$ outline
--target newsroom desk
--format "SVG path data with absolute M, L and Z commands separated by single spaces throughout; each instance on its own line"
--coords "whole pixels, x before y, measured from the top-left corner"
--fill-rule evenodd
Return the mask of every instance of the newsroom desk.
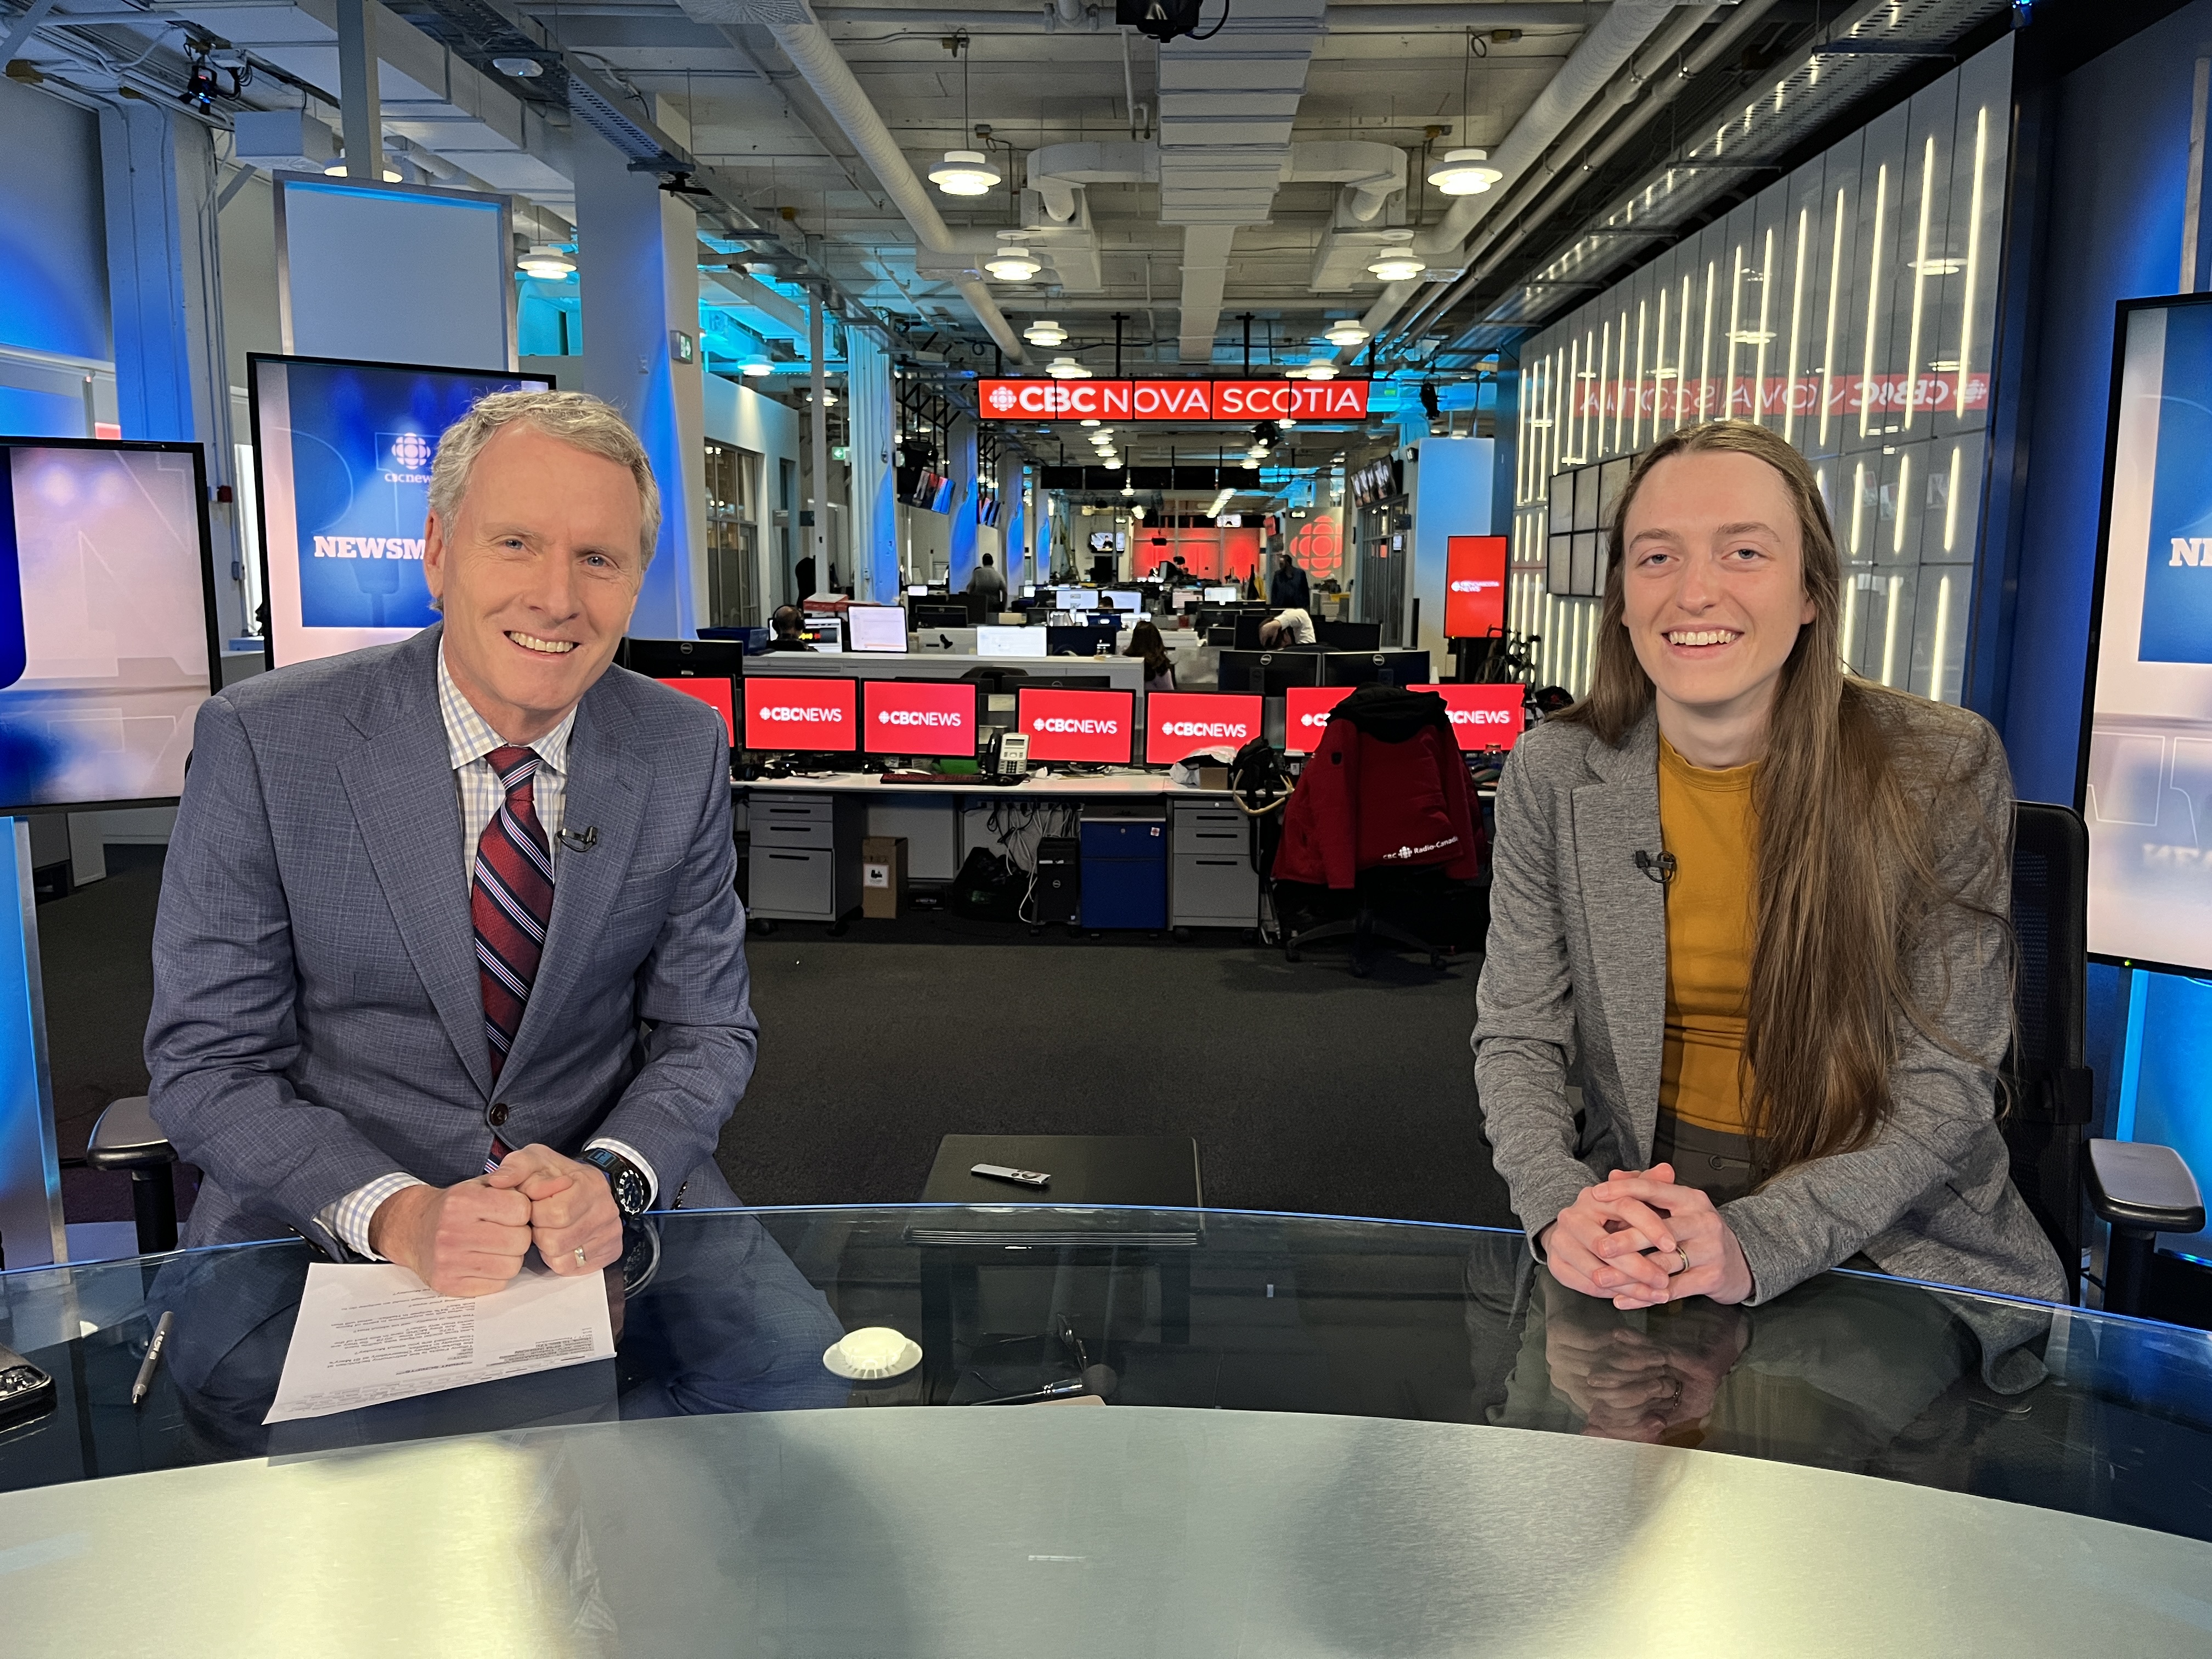
M 1023 830 L 1036 827 L 1038 806 L 1068 808 L 1060 829 L 1086 803 L 1110 803 L 1134 811 L 1157 805 L 1168 842 L 1170 927 L 1256 927 L 1260 883 L 1249 859 L 1249 817 L 1229 793 L 1176 784 L 1167 772 L 1130 769 L 1085 774 L 1031 773 L 1021 784 L 889 782 L 873 772 L 757 779 L 733 783 L 733 803 L 749 832 L 749 913 L 758 920 L 816 921 L 839 927 L 860 902 L 860 841 L 872 836 L 907 840 L 908 876 L 922 882 L 950 882 L 972 846 L 1004 844 L 1009 816 L 1021 817 Z
M 983 1249 L 1021 1206 L 676 1212 L 636 1231 L 616 1359 L 276 1428 L 260 1428 L 309 1256 L 300 1241 L 0 1275 L 0 1336 L 55 1377 L 55 1409 L 0 1433 L 0 1648 L 15 1656 L 409 1651 L 495 1655 L 897 1654 L 901 1659 L 1462 1654 L 2169 1656 L 2212 1651 L 2212 1338 L 2196 1331 L 1839 1272 L 1747 1310 L 1701 1303 L 1628 1316 L 1558 1290 L 1512 1232 L 1307 1217 L 1056 1207 L 1066 1243 L 994 1249 L 946 1334 L 950 1363 L 860 1387 L 829 1376 L 820 1354 L 841 1330 L 888 1326 L 921 1340 L 929 1254 Z M 1167 1329 L 1145 1287 L 1169 1231 L 1192 1235 L 1188 1330 Z M 157 1309 L 177 1322 L 145 1405 L 128 1396 Z M 1080 1403 L 946 1409 L 1064 1388 L 1089 1371 Z

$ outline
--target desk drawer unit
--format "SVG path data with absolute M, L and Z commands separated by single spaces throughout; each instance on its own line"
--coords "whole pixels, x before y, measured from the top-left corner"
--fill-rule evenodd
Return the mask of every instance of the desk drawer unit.
M 836 893 L 836 854 L 833 848 L 791 848 L 756 846 L 750 854 L 751 915 L 764 919 L 834 920 Z
M 764 823 L 756 819 L 749 825 L 752 846 L 830 848 L 836 846 L 838 826 L 831 819 L 818 821 L 777 819 Z
M 860 903 L 860 842 L 865 828 L 865 805 L 857 798 L 824 794 L 785 794 L 756 791 L 747 799 L 749 914 L 757 919 L 820 921 L 836 924 Z
M 1249 928 L 1257 924 L 1258 879 L 1249 863 L 1250 820 L 1232 804 L 1176 802 L 1174 814 L 1170 925 L 1178 928 L 1208 927 Z

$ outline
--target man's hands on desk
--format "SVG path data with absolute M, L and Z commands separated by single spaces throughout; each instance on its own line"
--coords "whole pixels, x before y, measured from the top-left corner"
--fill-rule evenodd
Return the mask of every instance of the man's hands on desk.
M 501 1290 L 513 1279 L 533 1244 L 552 1273 L 570 1276 L 601 1270 L 622 1258 L 622 1217 L 603 1172 L 535 1143 L 510 1152 L 497 1170 L 449 1188 L 410 1186 L 382 1202 L 371 1219 L 368 1239 L 374 1252 L 413 1270 L 431 1290 L 446 1296 L 476 1297 Z

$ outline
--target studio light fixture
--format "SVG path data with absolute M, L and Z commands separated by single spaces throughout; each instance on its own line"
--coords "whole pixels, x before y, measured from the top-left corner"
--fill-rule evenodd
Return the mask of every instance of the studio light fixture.
M 1009 248 L 985 263 L 984 270 L 995 280 L 1024 283 L 1036 276 L 1042 268 L 1038 262 L 1018 248 Z
M 1051 319 L 1037 319 L 1024 331 L 1024 338 L 1028 343 L 1042 347 L 1056 347 L 1066 343 L 1067 335 L 1060 325 Z
M 1060 380 L 1090 378 L 1090 372 L 1075 361 L 1073 356 L 1064 356 L 1053 359 L 1047 368 L 1047 373 L 1050 377 Z
M 740 366 L 740 374 L 749 378 L 764 377 L 774 374 L 774 364 L 767 358 L 757 356 L 745 360 Z M 825 397 L 825 408 L 829 401 Z
M 1121 470 L 1124 465 L 1122 459 L 1117 456 L 1109 456 L 1102 463 L 1107 470 Z
M 1133 486 L 1124 484 L 1121 493 L 1125 498 L 1133 496 L 1135 493 Z
M 992 166 L 983 152 L 967 149 L 952 149 L 945 152 L 942 161 L 927 174 L 929 180 L 948 196 L 968 198 L 983 196 L 1002 182 L 1003 175 Z
M 1356 319 L 1346 319 L 1331 323 L 1323 337 L 1332 345 L 1340 349 L 1346 349 L 1362 344 L 1370 338 L 1370 331 Z
M 577 268 L 574 260 L 556 245 L 540 243 L 533 246 L 518 262 L 518 270 L 524 275 L 545 281 L 562 281 L 574 274 Z
M 326 166 L 324 170 L 325 177 L 348 177 L 348 167 L 344 160 L 341 159 Z M 395 184 L 404 182 L 402 173 L 388 166 L 383 169 L 381 175 L 383 182 Z
M 1410 281 L 1419 277 L 1425 268 L 1425 262 L 1413 255 L 1409 250 L 1395 250 L 1385 253 L 1368 266 L 1369 273 L 1384 283 Z
M 1429 183 L 1448 196 L 1462 196 L 1486 192 L 1504 177 L 1501 170 L 1487 165 L 1487 152 L 1477 147 L 1447 151 L 1441 165 L 1426 176 Z
M 544 75 L 544 64 L 535 58 L 515 56 L 500 56 L 491 59 L 491 67 L 501 75 L 518 79 L 536 79 Z

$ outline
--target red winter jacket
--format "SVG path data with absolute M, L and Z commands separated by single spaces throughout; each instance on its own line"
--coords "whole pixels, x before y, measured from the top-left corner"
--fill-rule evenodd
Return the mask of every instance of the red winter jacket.
M 1276 878 L 1337 889 L 1352 888 L 1357 872 L 1371 868 L 1441 866 L 1449 878 L 1472 880 L 1478 875 L 1484 845 L 1461 753 L 1440 698 L 1432 694 L 1378 685 L 1362 689 L 1336 706 L 1321 742 L 1305 766 L 1285 811 L 1282 840 L 1272 869 Z

